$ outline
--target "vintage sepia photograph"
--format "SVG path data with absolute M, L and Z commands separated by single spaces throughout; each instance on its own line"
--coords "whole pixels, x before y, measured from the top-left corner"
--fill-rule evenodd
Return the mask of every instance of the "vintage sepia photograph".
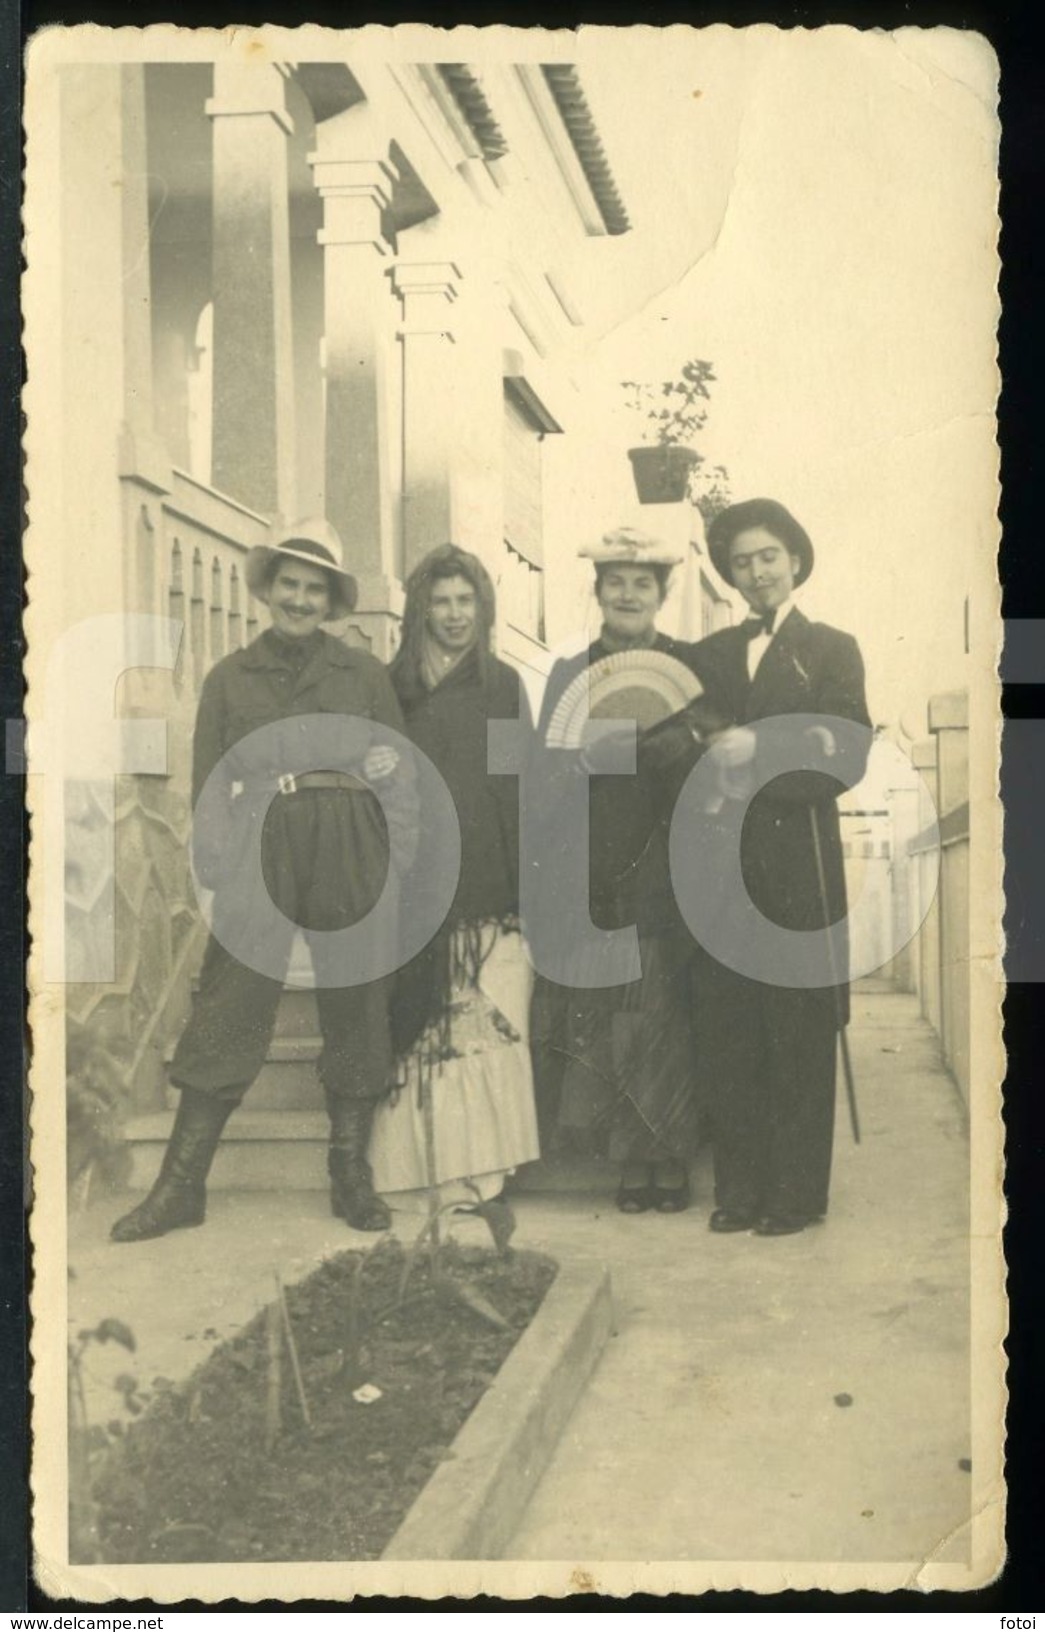
M 35 1574 L 45 1593 L 89 1603 L 664 1594 L 734 1588 L 975 1590 L 1004 1564 L 1004 1266 L 1001 1248 L 1001 816 L 998 799 L 997 62 L 984 37 L 957 29 L 596 28 L 101 28 L 43 29 L 27 51 L 25 257 L 28 723 Z

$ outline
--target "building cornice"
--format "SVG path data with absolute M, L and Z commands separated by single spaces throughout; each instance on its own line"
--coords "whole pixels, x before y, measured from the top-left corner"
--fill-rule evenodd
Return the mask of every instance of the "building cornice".
M 611 170 L 575 65 L 571 64 L 541 64 L 541 72 L 568 133 L 571 144 L 597 206 L 606 231 L 609 235 L 620 235 L 630 230 L 631 223 Z
M 488 162 L 503 157 L 508 150 L 508 142 L 495 117 L 476 71 L 467 64 L 437 64 L 437 72 L 477 143 L 481 156 Z

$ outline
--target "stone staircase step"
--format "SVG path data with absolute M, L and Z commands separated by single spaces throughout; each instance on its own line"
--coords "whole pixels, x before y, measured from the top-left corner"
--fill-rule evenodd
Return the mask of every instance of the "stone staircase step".
M 314 1063 L 308 1059 L 282 1062 L 274 1061 L 270 1058 L 251 1087 L 246 1103 L 251 1112 L 258 1111 L 297 1113 L 302 1112 L 322 1112 L 324 1108 L 323 1094 Z
M 250 1101 L 230 1118 L 214 1162 L 209 1183 L 213 1190 L 315 1190 L 326 1188 L 327 1117 L 323 1110 L 269 1109 L 255 1105 L 252 1090 Z M 585 1158 L 527 1164 L 509 1180 L 509 1194 L 605 1194 L 610 1197 L 615 1193 L 618 1174 L 613 1163 Z M 174 1120 L 173 1110 L 138 1117 L 127 1123 L 126 1136 L 132 1159 L 130 1188 L 145 1190 L 155 1181 Z
M 280 1002 L 276 1025 L 277 1037 L 296 1035 L 318 1036 L 318 1018 L 315 994 L 312 990 L 288 987 L 284 989 Z
M 322 1037 L 317 1031 L 298 1034 L 279 1034 L 273 1037 L 267 1057 L 269 1062 L 283 1063 L 292 1062 L 310 1062 L 317 1059 L 322 1047 Z M 173 1040 L 168 1045 L 164 1053 L 164 1062 L 169 1064 L 173 1057 L 176 1044 Z
M 268 1061 L 281 1063 L 285 1062 L 316 1061 L 322 1049 L 322 1038 L 318 1031 L 296 1034 L 277 1034 L 271 1042 L 268 1055 Z
M 277 1014 L 276 1029 L 277 1035 L 318 1035 L 318 1016 L 314 989 L 295 987 L 284 987 Z M 193 995 L 197 994 L 200 986 L 199 977 L 195 976 L 190 984 Z
M 303 1034 L 299 1035 L 278 1035 L 273 1039 L 266 1062 L 250 1090 L 246 1107 L 251 1111 L 323 1112 L 324 1099 L 315 1064 L 322 1047 L 320 1035 Z
M 253 1109 L 239 1108 L 230 1119 L 214 1160 L 209 1183 L 214 1190 L 313 1190 L 327 1187 L 326 1162 L 328 1123 L 325 1112 Z M 135 1189 L 148 1189 L 156 1178 L 174 1119 L 173 1110 L 136 1118 L 127 1123 L 126 1136 L 132 1159 L 130 1186 Z
M 251 1111 L 322 1111 L 324 1107 L 323 1095 L 315 1067 L 322 1045 L 322 1038 L 317 1034 L 304 1033 L 300 1035 L 279 1035 L 273 1039 L 266 1062 L 250 1090 L 248 1103 Z M 174 1047 L 173 1042 L 166 1051 L 165 1060 L 169 1066 Z

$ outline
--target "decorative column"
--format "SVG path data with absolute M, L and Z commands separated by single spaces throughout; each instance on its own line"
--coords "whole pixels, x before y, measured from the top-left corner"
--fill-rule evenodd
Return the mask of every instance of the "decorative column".
M 420 490 L 422 470 L 427 476 L 421 512 L 431 529 L 447 529 L 452 542 L 481 557 L 497 583 L 503 567 L 505 406 L 504 401 L 504 309 L 502 296 L 486 262 L 479 258 L 463 266 L 446 260 L 416 268 L 403 267 L 407 328 L 449 330 L 453 342 L 435 335 L 404 333 L 405 355 L 416 362 L 407 379 L 406 464 L 412 468 Z M 441 542 L 440 534 L 424 536 L 416 519 L 410 522 L 418 545 Z M 442 468 L 442 508 L 433 504 L 436 469 Z M 445 292 L 433 287 L 440 272 Z
M 213 288 L 214 308 L 213 485 L 261 512 L 291 516 L 296 508 L 287 141 L 294 128 L 285 110 L 284 77 L 275 66 L 218 61 L 214 70 L 214 94 L 205 107 L 213 122 Z
M 41 76 L 41 126 L 32 150 L 31 191 L 49 202 L 46 220 L 34 225 L 34 287 L 25 309 L 33 367 L 30 410 L 34 429 L 34 486 L 28 545 L 36 588 L 30 610 L 35 682 L 28 701 L 30 769 L 28 796 L 42 861 L 33 968 L 46 1004 L 65 1009 L 70 1034 L 84 1037 L 128 1087 L 127 1064 L 141 1044 L 145 1017 L 156 1015 L 155 990 L 142 1001 L 142 988 L 155 974 L 154 936 L 171 932 L 172 907 L 154 912 L 155 891 L 140 886 L 163 842 L 142 831 L 141 808 L 160 801 L 170 689 L 164 682 L 162 643 L 134 615 L 160 612 L 156 550 L 161 495 L 171 486 L 170 465 L 154 435 L 150 294 L 150 239 L 145 119 L 145 69 L 141 63 L 70 62 Z M 122 743 L 135 774 L 113 777 L 114 748 Z M 177 878 L 181 844 L 159 862 L 165 878 Z
M 323 337 L 323 251 L 313 235 L 292 237 L 292 268 L 297 456 L 297 509 L 301 516 L 325 515 L 323 424 L 324 420 Z
M 360 584 L 360 610 L 367 615 L 359 630 L 378 656 L 390 656 L 394 643 L 394 616 L 400 609 L 394 577 L 394 537 L 389 424 L 385 390 L 392 315 L 387 270 L 388 247 L 381 220 L 391 200 L 394 173 L 384 161 L 344 155 L 349 139 L 355 146 L 359 129 L 348 113 L 317 125 L 317 151 L 308 157 L 323 203 L 324 223 L 318 238 L 324 249 L 325 375 L 325 474 L 326 514 L 343 541 L 346 557 Z
M 141 502 L 170 486 L 170 474 L 153 435 L 152 364 L 149 295 L 149 235 L 145 138 L 144 71 L 140 64 L 82 64 L 64 66 L 59 81 L 54 144 L 55 172 L 38 196 L 54 196 L 63 253 L 54 290 L 56 305 L 40 318 L 62 369 L 52 380 L 38 357 L 37 373 L 49 394 L 49 407 L 61 405 L 61 485 L 46 496 L 34 494 L 34 520 L 45 518 L 65 540 L 107 539 L 107 549 L 68 548 L 62 562 L 62 597 L 71 617 L 152 608 L 137 605 L 130 527 Z M 133 505 L 124 490 L 120 475 L 139 481 Z M 48 515 L 56 493 L 61 494 L 62 512 Z
M 408 574 L 428 550 L 441 542 L 456 541 L 459 518 L 452 459 L 461 435 L 459 368 L 454 328 L 460 271 L 452 262 L 399 264 L 393 271 L 393 285 L 403 304 L 403 321 L 399 336 L 403 351 L 403 532 L 404 574 Z

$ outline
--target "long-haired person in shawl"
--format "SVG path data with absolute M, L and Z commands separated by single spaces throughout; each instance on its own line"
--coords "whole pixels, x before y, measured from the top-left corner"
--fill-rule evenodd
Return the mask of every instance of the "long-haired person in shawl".
M 410 739 L 435 765 L 451 792 L 460 828 L 461 870 L 453 902 L 442 928 L 398 976 L 392 1005 L 394 1042 L 400 1059 L 399 1090 L 378 1109 L 370 1150 L 376 1187 L 395 1209 L 421 1206 L 423 1186 L 434 1180 L 443 1202 L 487 1200 L 499 1194 L 506 1174 L 539 1155 L 528 1038 L 531 972 L 519 925 L 518 795 L 516 778 L 487 773 L 487 723 L 492 718 L 519 719 L 531 730 L 529 709 L 518 673 L 492 654 L 496 594 L 481 561 L 451 543 L 434 548 L 418 565 L 407 582 L 402 644 L 390 670 Z M 404 896 L 406 912 L 416 912 L 438 880 L 437 833 L 422 796 L 420 847 L 413 877 Z M 434 1156 L 434 1174 L 429 1174 L 429 1150 Z

